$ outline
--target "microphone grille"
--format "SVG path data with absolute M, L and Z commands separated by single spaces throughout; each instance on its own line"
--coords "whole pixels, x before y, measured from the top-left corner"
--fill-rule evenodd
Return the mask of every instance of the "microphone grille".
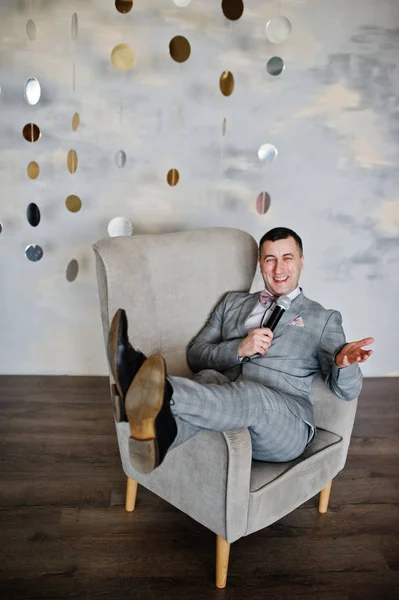
M 284 309 L 284 310 L 288 310 L 290 308 L 291 304 L 291 299 L 287 296 L 281 296 L 277 299 L 276 304 L 276 305 Z

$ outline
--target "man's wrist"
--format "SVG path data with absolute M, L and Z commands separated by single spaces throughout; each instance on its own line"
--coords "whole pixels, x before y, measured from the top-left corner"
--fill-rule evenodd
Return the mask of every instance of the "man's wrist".
M 337 362 L 338 355 L 336 355 L 334 359 L 334 363 L 336 367 L 340 369 L 344 367 L 343 366 Z
M 337 362 L 337 359 L 339 355 L 342 350 L 346 345 L 346 343 L 343 344 L 337 348 L 333 354 L 333 363 L 334 363 L 336 367 L 340 369 L 345 368 L 344 366 L 340 366 Z

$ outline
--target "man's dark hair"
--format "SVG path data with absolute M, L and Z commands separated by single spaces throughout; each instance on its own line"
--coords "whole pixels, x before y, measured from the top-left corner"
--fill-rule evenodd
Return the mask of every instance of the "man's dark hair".
M 261 255 L 261 251 L 264 241 L 270 241 L 274 242 L 282 239 L 286 239 L 291 236 L 295 241 L 302 257 L 303 253 L 303 247 L 301 238 L 292 230 L 288 228 L 282 227 L 278 227 L 272 229 L 265 234 L 264 234 L 259 243 L 259 256 Z

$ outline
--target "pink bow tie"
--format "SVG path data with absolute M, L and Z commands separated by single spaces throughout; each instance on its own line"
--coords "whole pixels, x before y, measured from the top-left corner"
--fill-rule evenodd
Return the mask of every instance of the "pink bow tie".
M 269 294 L 266 290 L 262 290 L 260 293 L 260 300 L 259 300 L 262 305 L 267 306 L 265 305 L 271 306 L 272 302 L 273 304 L 275 300 L 273 296 Z

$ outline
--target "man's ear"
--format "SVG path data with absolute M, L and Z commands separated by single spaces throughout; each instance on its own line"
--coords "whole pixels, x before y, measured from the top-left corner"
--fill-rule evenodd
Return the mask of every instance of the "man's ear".
M 302 255 L 301 258 L 301 265 L 303 269 L 304 266 L 304 255 Z

